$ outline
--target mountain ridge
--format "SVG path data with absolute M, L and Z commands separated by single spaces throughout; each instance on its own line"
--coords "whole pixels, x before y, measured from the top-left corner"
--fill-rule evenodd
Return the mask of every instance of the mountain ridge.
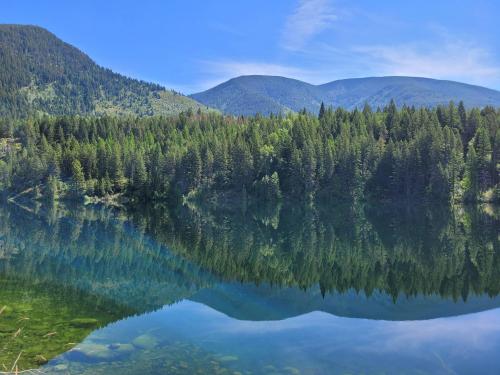
M 139 115 L 139 116 L 176 114 L 188 110 L 207 110 L 204 106 L 189 98 L 159 85 L 127 77 L 97 64 L 86 54 L 42 27 L 30 25 L 0 24 L 0 100 L 0 116 L 23 117 L 36 114 L 63 115 Z
M 318 111 L 322 102 L 327 106 L 340 107 L 350 110 L 363 107 L 367 103 L 373 108 L 384 107 L 394 100 L 398 106 L 433 107 L 461 101 L 468 107 L 500 106 L 500 91 L 475 85 L 453 81 L 421 77 L 392 76 L 352 78 L 342 79 L 316 85 L 295 79 L 280 76 L 248 75 L 233 78 L 205 91 L 186 96 L 164 88 L 160 85 L 130 78 L 98 65 L 86 54 L 42 27 L 30 25 L 0 24 L 0 116 L 11 117 L 25 117 L 38 114 L 61 115 L 131 115 L 142 116 L 178 114 L 183 111 L 206 111 L 213 108 L 230 115 L 247 115 L 295 112 L 305 109 L 313 113 Z
M 322 102 L 326 105 L 348 109 L 361 108 L 366 103 L 375 108 L 387 106 L 392 99 L 400 106 L 405 105 L 421 107 L 434 107 L 438 105 L 446 105 L 451 101 L 458 102 L 462 100 L 467 107 L 500 106 L 500 91 L 475 85 L 453 81 L 422 77 L 394 76 L 351 78 L 337 80 L 317 85 L 298 80 L 280 76 L 252 75 L 246 75 L 233 78 L 208 90 L 190 95 L 194 99 L 204 104 L 230 114 L 237 115 L 252 115 L 259 113 L 266 115 L 273 113 L 293 111 L 299 111 L 304 108 L 311 112 L 317 112 Z M 245 98 L 249 95 L 259 96 L 260 100 L 257 104 L 247 103 Z

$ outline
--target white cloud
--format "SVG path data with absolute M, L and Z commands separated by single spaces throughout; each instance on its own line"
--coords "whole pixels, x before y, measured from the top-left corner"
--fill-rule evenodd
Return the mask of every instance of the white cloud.
M 288 18 L 283 33 L 283 47 L 290 50 L 299 50 L 304 47 L 311 38 L 330 27 L 333 21 L 337 20 L 337 16 L 334 12 L 329 0 L 299 0 L 299 4 L 293 13 Z
M 372 76 L 402 75 L 454 80 L 498 89 L 500 85 L 500 66 L 488 48 L 470 40 L 459 39 L 442 29 L 434 29 L 434 34 L 425 41 L 409 41 L 399 44 L 383 44 L 348 46 L 343 47 L 318 41 L 314 46 L 304 46 L 299 53 L 293 51 L 293 59 L 300 55 L 300 59 L 290 63 L 270 62 L 260 60 L 245 60 L 225 59 L 209 61 L 199 61 L 201 71 L 205 78 L 185 91 L 190 93 L 205 90 L 234 77 L 245 75 L 275 75 L 298 79 L 309 83 L 318 84 L 329 82 L 337 79 Z
M 490 337 L 496 337 L 500 332 L 500 320 L 498 315 L 499 309 L 486 311 L 448 318 L 441 318 L 419 321 L 386 322 L 382 324 L 383 333 L 374 330 L 372 334 L 376 337 L 387 336 L 379 345 L 368 344 L 358 346 L 358 350 L 370 352 L 399 352 L 403 346 L 415 352 L 421 348 L 430 346 L 438 340 L 442 343 L 447 343 L 453 352 L 476 350 L 490 350 L 495 346 Z
M 500 67 L 492 62 L 491 54 L 485 49 L 476 44 L 459 40 L 447 40 L 439 40 L 426 44 L 410 43 L 402 45 L 384 45 L 362 46 L 354 48 L 352 52 L 360 54 L 366 65 L 371 65 L 370 71 L 375 71 L 379 75 L 397 75 L 418 76 L 456 80 L 485 85 L 492 85 L 499 82 L 500 76 Z

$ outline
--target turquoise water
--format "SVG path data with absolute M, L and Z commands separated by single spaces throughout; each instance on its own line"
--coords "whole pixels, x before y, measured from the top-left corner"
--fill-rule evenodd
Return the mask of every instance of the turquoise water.
M 20 370 L 36 368 L 38 372 L 60 374 L 442 374 L 499 374 L 500 368 L 500 221 L 496 207 L 421 208 L 407 207 L 304 207 L 300 206 L 210 209 L 195 207 L 160 208 L 142 207 L 127 212 L 100 207 L 79 207 L 3 204 L 0 210 L 0 308 L 6 307 L 0 315 L 0 362 L 8 372 L 15 363 Z

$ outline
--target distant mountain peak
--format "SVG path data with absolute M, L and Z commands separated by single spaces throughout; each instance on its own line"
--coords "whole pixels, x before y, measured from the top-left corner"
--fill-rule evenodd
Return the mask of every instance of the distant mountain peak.
M 252 115 L 259 113 L 266 115 L 272 113 L 292 111 L 298 111 L 304 108 L 312 112 L 317 112 L 323 101 L 327 106 L 342 107 L 347 109 L 362 108 L 366 103 L 375 108 L 387 106 L 392 98 L 398 106 L 406 105 L 420 107 L 434 107 L 438 105 L 462 101 L 469 107 L 500 106 L 500 92 L 479 86 L 452 81 L 421 77 L 391 76 L 342 79 L 319 85 L 314 85 L 298 80 L 278 76 L 248 75 L 234 78 L 206 91 L 191 95 L 192 98 L 206 105 L 234 115 Z

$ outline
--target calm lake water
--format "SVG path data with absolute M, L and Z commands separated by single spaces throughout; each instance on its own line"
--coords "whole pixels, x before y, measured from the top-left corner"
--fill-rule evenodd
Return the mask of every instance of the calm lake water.
M 126 212 L 102 207 L 77 207 L 0 203 L 0 366 L 5 372 L 37 368 L 36 373 L 62 374 L 500 374 L 500 214 L 497 207 L 458 207 L 362 206 L 356 208 L 322 203 L 318 207 L 282 206 L 209 210 L 198 207 L 157 208 L 143 207 Z

